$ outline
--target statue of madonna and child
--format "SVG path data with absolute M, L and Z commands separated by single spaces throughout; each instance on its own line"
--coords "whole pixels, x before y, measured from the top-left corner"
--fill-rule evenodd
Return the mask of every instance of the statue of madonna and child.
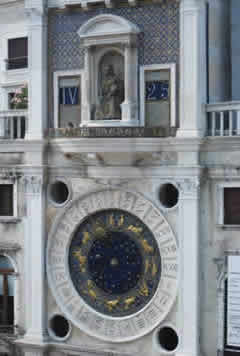
M 102 77 L 101 84 L 99 90 L 100 94 L 99 95 L 99 103 L 96 107 L 94 118 L 96 120 L 117 120 L 121 119 L 121 105 L 124 100 L 124 82 L 115 74 L 114 70 L 114 66 L 112 64 L 108 64 L 103 66 L 102 73 Z

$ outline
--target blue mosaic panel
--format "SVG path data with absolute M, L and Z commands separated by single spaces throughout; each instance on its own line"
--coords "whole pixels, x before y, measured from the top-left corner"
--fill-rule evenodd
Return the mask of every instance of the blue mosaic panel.
M 80 40 L 77 32 L 82 25 L 91 18 L 101 14 L 112 14 L 120 16 L 136 24 L 142 31 L 139 36 L 139 64 L 143 65 L 152 64 L 158 64 L 170 62 L 178 63 L 179 51 L 179 5 L 175 2 L 172 1 L 161 4 L 147 4 L 135 7 L 129 7 L 129 6 L 110 9 L 104 7 L 85 12 L 80 10 L 72 11 L 53 12 L 49 17 L 49 58 L 50 68 L 52 71 L 78 69 L 84 67 L 84 50 L 81 46 Z

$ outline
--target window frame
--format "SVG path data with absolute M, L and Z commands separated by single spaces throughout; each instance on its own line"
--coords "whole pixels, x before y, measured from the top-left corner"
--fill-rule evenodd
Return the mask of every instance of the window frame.
M 80 101 L 81 109 L 81 115 L 82 113 L 82 94 L 84 82 L 84 70 L 67 70 L 63 71 L 55 71 L 53 74 L 53 82 L 54 101 L 53 105 L 54 117 L 54 128 L 60 128 L 59 123 L 60 125 L 60 120 L 59 113 L 60 115 L 59 104 L 59 82 L 60 78 L 69 77 L 73 77 L 78 76 L 80 80 L 80 93 L 81 103 Z
M 8 41 L 12 39 L 25 38 L 23 37 L 27 38 L 28 41 L 29 39 L 27 33 L 28 32 L 22 31 L 24 32 L 20 32 L 8 33 L 2 36 L 2 45 L 3 55 L 2 57 L 4 62 L 3 65 L 3 71 L 9 75 L 13 74 L 28 72 L 29 68 L 29 46 L 28 49 L 28 66 L 23 68 L 15 69 L 8 70 L 7 67 L 6 61 L 8 58 Z
M 164 71 L 169 70 L 170 72 L 170 127 L 176 127 L 176 64 L 174 63 L 168 63 L 164 64 L 160 64 L 144 65 L 140 66 L 140 126 L 144 127 L 145 125 L 145 73 L 149 71 Z
M 10 179 L 6 179 L 0 178 L 0 185 L 12 185 L 13 187 L 13 215 L 0 215 L 0 223 L 5 222 L 13 222 L 18 221 L 18 192 L 17 181 L 14 181 Z
M 216 214 L 217 226 L 221 227 L 225 229 L 233 229 L 237 230 L 240 229 L 240 224 L 225 224 L 224 221 L 225 208 L 224 203 L 224 189 L 227 188 L 239 188 L 240 190 L 240 183 L 234 182 L 228 182 L 226 183 L 219 183 L 216 188 L 217 192 L 217 199 L 216 201 L 217 203 L 215 207 L 216 211 Z M 217 208 L 218 206 L 219 208 L 219 209 Z
M 6 66 L 8 71 L 25 69 L 28 68 L 28 61 L 29 57 L 28 52 L 28 37 L 26 36 L 22 36 L 24 37 L 10 38 L 8 40 L 8 54 Z M 25 43 L 24 44 L 26 47 L 26 56 L 20 57 L 11 57 L 9 56 L 11 48 L 13 51 L 13 47 L 16 51 L 16 47 L 15 46 L 11 46 L 11 41 L 15 41 L 16 44 L 16 41 L 21 40 L 19 39 L 24 40 Z M 17 68 L 8 68 L 13 65 L 13 62 L 10 66 L 10 62 L 19 59 L 21 58 L 26 60 L 26 63 L 24 63 L 24 66 Z M 19 48 L 19 43 L 18 46 Z

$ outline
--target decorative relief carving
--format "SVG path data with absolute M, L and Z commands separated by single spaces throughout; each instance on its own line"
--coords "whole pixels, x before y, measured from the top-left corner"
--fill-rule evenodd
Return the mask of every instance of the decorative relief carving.
M 43 186 L 45 179 L 43 175 L 24 175 L 21 179 L 21 183 L 23 190 L 26 194 L 33 195 L 37 195 L 41 193 L 42 186 Z
M 137 154 L 135 164 L 136 166 L 140 166 L 159 165 L 172 165 L 177 163 L 177 152 L 155 152 L 153 153 Z
M 178 187 L 178 188 L 182 196 L 195 196 L 199 194 L 200 190 L 201 180 L 199 177 L 194 177 L 196 178 L 187 178 L 179 181 L 174 184 Z
M 112 189 L 94 193 L 72 202 L 66 211 L 61 214 L 55 222 L 51 230 L 48 242 L 47 257 L 47 270 L 50 287 L 60 308 L 75 325 L 91 335 L 107 341 L 116 342 L 124 342 L 136 339 L 148 333 L 165 318 L 174 302 L 177 293 L 178 277 L 178 249 L 176 240 L 168 223 L 157 209 L 147 200 L 135 193 L 118 189 Z M 70 278 L 69 267 L 69 256 L 68 247 L 78 227 L 92 214 L 103 210 L 120 209 L 132 214 L 142 221 L 150 229 L 161 257 L 161 272 L 155 268 L 152 258 L 144 264 L 144 268 L 153 276 L 158 276 L 159 282 L 155 293 L 151 298 L 147 305 L 135 313 L 118 317 L 98 313 L 94 308 L 89 306 L 76 290 Z M 130 230 L 139 245 L 146 253 L 151 255 L 153 247 L 149 243 L 147 239 L 141 237 L 141 233 L 137 226 L 130 226 Z M 92 281 L 85 285 L 91 298 L 96 299 L 96 286 L 92 289 Z M 141 283 L 139 290 L 140 295 L 145 298 L 149 292 L 146 283 Z M 116 227 L 123 223 L 123 219 L 119 217 L 112 223 L 108 217 L 108 222 Z M 124 309 L 130 307 L 134 301 L 129 297 L 122 305 Z M 81 273 L 85 273 L 84 259 L 80 258 L 78 263 Z M 110 311 L 119 303 L 113 299 L 108 306 Z M 88 244 L 89 235 L 85 234 L 80 239 L 84 238 L 84 244 Z M 80 210 L 79 221 L 77 218 Z M 115 263 L 114 257 L 111 263 Z M 71 215 L 76 216 L 73 220 Z
M 13 168 L 1 168 L 0 171 L 0 179 L 5 180 L 10 180 L 14 181 L 20 178 L 23 175 L 20 172 Z

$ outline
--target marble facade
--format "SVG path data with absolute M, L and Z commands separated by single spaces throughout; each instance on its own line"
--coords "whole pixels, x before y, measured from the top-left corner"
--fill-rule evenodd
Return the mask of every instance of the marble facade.
M 0 6 L 0 45 L 3 55 L 0 60 L 0 106 L 2 111 L 7 110 L 7 93 L 28 81 L 29 94 L 28 129 L 25 139 L 0 140 L 0 182 L 9 181 L 15 186 L 17 215 L 9 219 L 0 217 L 0 252 L 12 259 L 16 274 L 15 293 L 15 324 L 19 326 L 15 341 L 24 355 L 54 356 L 59 355 L 154 356 L 166 354 L 180 356 L 216 355 L 223 352 L 224 318 L 223 303 L 225 270 L 223 260 L 227 251 L 239 251 L 238 230 L 226 228 L 219 217 L 223 211 L 222 189 L 226 186 L 240 186 L 239 159 L 240 146 L 238 137 L 206 137 L 206 103 L 229 99 L 230 76 L 224 72 L 228 67 L 226 39 L 222 37 L 221 23 L 228 23 L 226 9 L 230 10 L 224 0 L 188 0 L 122 1 L 117 4 L 113 1 L 41 0 L 3 0 Z M 159 287 L 150 302 L 139 312 L 125 318 L 115 319 L 97 312 L 87 306 L 74 287 L 69 275 L 68 264 L 68 248 L 73 235 L 79 224 L 94 213 L 105 209 L 119 209 L 135 215 L 147 225 L 156 239 L 163 262 Z M 98 125 L 91 123 L 90 106 L 96 98 L 96 90 L 89 84 L 97 73 L 93 53 L 101 53 L 107 47 L 120 51 L 124 55 L 125 105 L 125 117 L 128 125 L 116 124 L 113 129 L 104 122 Z M 169 69 L 174 73 L 176 93 L 171 105 L 175 107 L 173 124 L 174 134 L 168 135 L 161 129 L 146 131 L 141 120 L 141 87 L 140 73 L 143 67 Z M 83 125 L 79 128 L 58 128 L 56 89 L 57 81 L 65 75 L 70 77 L 79 76 L 83 92 Z M 29 46 L 29 69 L 9 72 L 4 66 L 8 39 L 27 35 Z M 170 352 L 159 343 L 158 332 L 165 327 L 173 329 L 178 337 L 177 346 Z M 51 330 L 51 320 L 56 315 L 62 315 L 68 320 L 69 330 L 65 338 L 58 338 Z M 178 202 L 171 207 L 164 205 L 159 197 L 161 189 L 169 183 L 178 191 Z M 56 182 L 67 186 L 67 197 L 62 201 L 54 198 L 53 187 Z M 95 33 L 81 31 L 84 25 L 97 18 L 105 20 Z M 117 27 L 114 16 L 122 20 L 123 27 Z M 207 52 L 206 38 L 210 39 Z M 143 241 L 146 251 L 150 247 Z M 105 19 L 111 19 L 110 26 Z M 222 54 L 226 60 L 220 61 Z

